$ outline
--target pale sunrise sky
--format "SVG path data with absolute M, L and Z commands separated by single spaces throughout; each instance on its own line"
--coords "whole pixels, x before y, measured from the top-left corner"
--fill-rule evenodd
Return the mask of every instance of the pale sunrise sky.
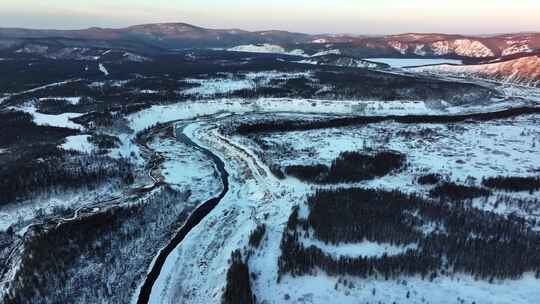
M 312 33 L 384 34 L 410 32 L 435 32 L 473 34 L 530 31 L 540 31 L 540 0 L 377 0 L 373 1 L 361 0 L 271 0 L 264 1 L 246 0 L 211 1 L 207 0 L 155 0 L 151 1 L 127 0 L 0 0 L 0 27 L 16 27 L 69 29 L 84 28 L 93 26 L 106 27 L 122 27 L 136 24 L 166 22 L 184 22 L 209 28 L 239 28 L 249 30 L 276 29 Z

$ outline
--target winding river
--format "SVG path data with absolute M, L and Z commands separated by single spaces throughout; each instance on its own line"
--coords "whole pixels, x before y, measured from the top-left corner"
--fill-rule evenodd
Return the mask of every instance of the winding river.
M 216 155 L 209 150 L 200 146 L 194 142 L 187 136 L 183 132 L 185 126 L 175 128 L 175 131 L 177 140 L 181 141 L 188 145 L 193 147 L 198 150 L 213 161 L 221 177 L 223 188 L 222 192 L 216 197 L 210 199 L 199 206 L 189 217 L 186 222 L 173 238 L 159 253 L 151 269 L 147 275 L 146 279 L 140 289 L 137 304 L 148 304 L 153 287 L 161 272 L 167 258 L 179 244 L 183 241 L 187 234 L 205 218 L 217 205 L 225 196 L 229 189 L 229 175 L 225 168 L 224 162 Z

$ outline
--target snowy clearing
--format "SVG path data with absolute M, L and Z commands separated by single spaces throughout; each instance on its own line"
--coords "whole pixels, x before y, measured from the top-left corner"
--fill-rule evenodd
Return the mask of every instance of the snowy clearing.
M 267 44 L 263 44 L 261 45 L 242 45 L 227 49 L 229 50 L 227 51 L 236 52 L 261 53 L 269 53 L 289 55 L 298 56 L 307 56 L 303 50 L 297 49 L 289 51 L 286 50 L 282 47 L 277 45 Z
M 20 110 L 30 114 L 33 116 L 33 120 L 36 125 L 68 128 L 73 129 L 82 130 L 85 128 L 81 125 L 74 122 L 70 120 L 85 115 L 80 113 L 65 113 L 57 115 L 54 115 L 39 113 L 34 105 L 30 104 L 19 108 L 11 108 L 15 110 Z
M 95 148 L 93 144 L 89 142 L 90 135 L 74 135 L 76 136 L 71 136 L 67 137 L 65 143 L 59 146 L 61 148 L 66 150 L 70 150 L 77 151 L 85 153 L 91 153 Z
M 82 97 L 43 97 L 38 99 L 40 100 L 38 101 L 51 100 L 62 101 L 64 100 L 68 102 L 69 104 L 74 105 L 78 105 L 80 102 Z

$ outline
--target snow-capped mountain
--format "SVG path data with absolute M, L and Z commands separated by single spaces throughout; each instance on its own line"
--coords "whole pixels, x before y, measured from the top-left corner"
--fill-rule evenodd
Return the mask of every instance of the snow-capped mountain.
M 482 64 L 470 65 L 441 65 L 421 67 L 410 69 L 419 72 L 441 73 L 446 74 L 461 76 L 486 78 L 491 79 L 495 79 L 500 81 L 516 83 L 529 86 L 540 86 L 540 55 L 533 55 L 529 56 L 524 56 L 519 58 L 506 60 L 499 60 Z
M 350 38 L 350 42 L 344 43 L 343 47 L 348 49 L 352 53 L 363 56 L 378 56 L 382 55 L 391 56 L 413 56 L 446 57 L 454 57 L 478 59 L 479 58 L 493 58 L 521 53 L 528 53 L 540 49 L 540 34 L 536 33 L 528 33 L 512 35 L 502 35 L 487 37 L 453 35 L 439 34 L 412 34 L 407 34 L 378 37 L 372 37 Z M 340 43 L 344 39 L 341 37 L 335 41 L 330 38 L 326 39 L 326 43 Z

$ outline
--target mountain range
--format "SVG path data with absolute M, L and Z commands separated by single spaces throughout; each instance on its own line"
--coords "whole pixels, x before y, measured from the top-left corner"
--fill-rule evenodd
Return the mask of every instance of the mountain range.
M 96 27 L 80 30 L 49 30 L 14 28 L 0 28 L 0 49 L 18 48 L 29 44 L 62 47 L 92 47 L 124 49 L 141 52 L 165 52 L 178 49 L 201 48 L 228 48 L 249 45 L 258 45 L 262 44 L 277 45 L 288 50 L 299 49 L 309 54 L 313 54 L 326 49 L 339 49 L 344 55 L 369 58 L 381 56 L 404 57 L 441 57 L 480 60 L 540 51 L 540 33 L 503 34 L 491 36 L 472 36 L 431 33 L 424 34 L 410 33 L 397 35 L 377 36 L 330 35 L 326 34 L 316 35 L 283 31 L 248 31 L 237 29 L 208 29 L 184 23 L 161 23 L 138 25 L 117 29 Z

